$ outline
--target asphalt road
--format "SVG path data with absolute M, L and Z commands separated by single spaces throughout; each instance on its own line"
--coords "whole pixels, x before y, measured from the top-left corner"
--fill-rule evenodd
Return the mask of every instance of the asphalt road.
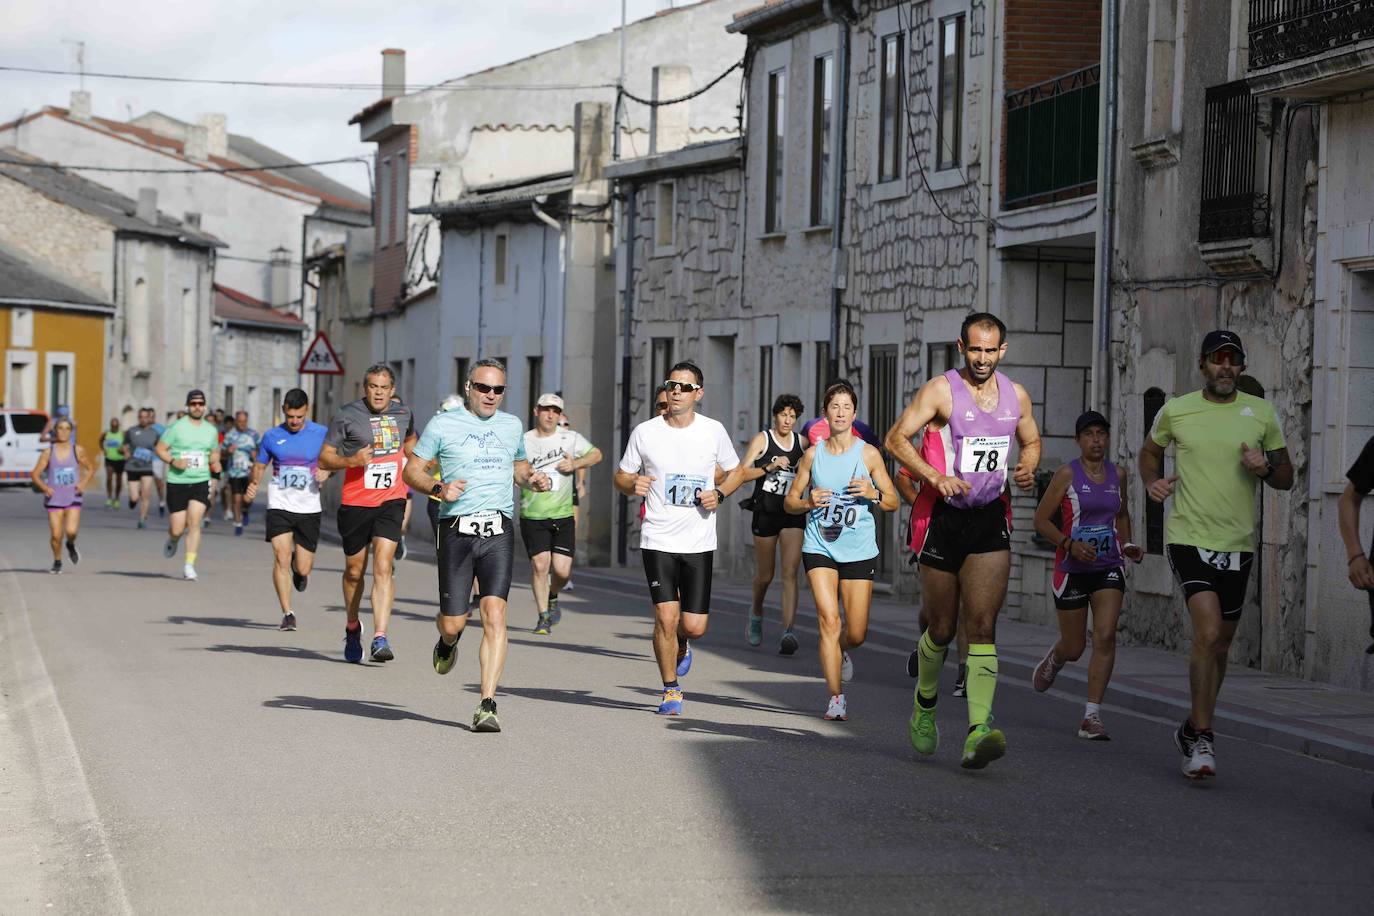
M 964 704 L 946 695 L 939 710 L 945 743 L 933 759 L 918 759 L 905 735 L 913 685 L 903 670 L 909 644 L 882 636 L 856 652 L 848 723 L 827 723 L 812 630 L 794 659 L 744 645 L 742 616 L 717 611 L 685 684 L 685 716 L 659 718 L 646 595 L 584 577 L 564 600 L 564 620 L 551 637 L 534 637 L 532 596 L 522 582 L 513 591 L 511 653 L 499 699 L 502 734 L 468 732 L 477 696 L 476 631 L 464 636 L 455 673 L 439 678 L 430 666 L 436 586 L 433 566 L 401 563 L 391 638 L 398 659 L 384 665 L 343 662 L 339 548 L 326 544 L 308 591 L 297 604 L 300 631 L 280 633 L 260 524 L 239 540 L 216 522 L 202 547 L 199 583 L 179 580 L 180 562 L 161 558 L 162 531 L 136 531 L 128 511 L 87 510 L 80 566 L 52 577 L 39 501 L 28 492 L 0 492 L 0 686 L 0 912 L 182 913 L 449 912 L 1293 912 L 1374 907 L 1374 826 L 1368 773 L 1220 736 L 1218 780 L 1194 785 L 1180 775 L 1167 724 L 1107 706 L 1110 744 L 1077 740 L 1078 701 L 1004 682 L 995 709 L 1011 745 L 1008 756 L 981 773 L 958 769 Z

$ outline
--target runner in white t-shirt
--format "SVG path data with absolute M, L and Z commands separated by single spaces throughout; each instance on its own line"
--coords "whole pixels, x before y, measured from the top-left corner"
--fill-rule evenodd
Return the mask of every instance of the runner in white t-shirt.
M 667 380 L 668 413 L 640 424 L 633 430 L 615 475 L 615 486 L 623 495 L 644 497 L 646 510 L 641 529 L 640 548 L 655 614 L 654 649 L 664 686 L 660 715 L 681 715 L 683 696 L 677 679 L 689 672 L 693 658 L 688 640 L 704 635 L 709 614 L 713 553 L 717 545 L 715 510 L 740 482 L 729 477 L 718 488 L 715 484 L 717 468 L 729 473 L 740 463 L 727 431 L 718 421 L 695 413 L 703 394 L 703 375 L 697 366 L 683 361 L 673 367 Z

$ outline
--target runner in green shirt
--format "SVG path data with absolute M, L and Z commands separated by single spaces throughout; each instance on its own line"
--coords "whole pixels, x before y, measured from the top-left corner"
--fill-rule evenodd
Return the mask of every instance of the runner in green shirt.
M 1166 522 L 1165 543 L 1169 562 L 1184 591 L 1194 631 L 1190 665 L 1191 714 L 1174 735 L 1175 744 L 1184 757 L 1183 773 L 1193 780 L 1216 775 L 1212 721 L 1230 646 L 1242 613 L 1255 544 L 1255 492 L 1261 481 L 1277 490 L 1291 489 L 1294 476 L 1277 415 L 1268 401 L 1237 391 L 1237 382 L 1247 363 L 1241 339 L 1232 331 L 1213 330 L 1204 337 L 1199 364 L 1205 388 L 1168 401 L 1160 411 L 1139 455 L 1139 470 L 1150 499 L 1161 503 L 1173 496 L 1172 512 Z M 1174 474 L 1163 475 L 1164 452 L 1171 443 L 1175 451 Z
M 201 533 L 201 523 L 211 503 L 209 484 L 211 474 L 220 472 L 220 452 L 218 432 L 213 423 L 205 419 L 206 402 L 204 393 L 196 388 L 188 393 L 186 402 L 187 414 L 167 427 L 157 445 L 157 454 L 167 465 L 167 501 L 169 512 L 169 537 L 164 547 L 164 557 L 174 557 L 183 532 L 187 534 L 186 560 L 183 569 L 184 579 L 196 580 L 195 566 Z
M 125 455 L 124 450 L 125 436 L 118 418 L 111 418 L 109 427 L 101 438 L 101 446 L 103 451 L 106 474 L 106 508 L 117 508 L 120 498 L 125 467 Z

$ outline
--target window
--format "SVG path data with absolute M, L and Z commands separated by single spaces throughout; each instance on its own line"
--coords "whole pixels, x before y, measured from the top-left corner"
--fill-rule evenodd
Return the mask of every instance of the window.
M 394 212 L 392 208 L 392 202 L 394 189 L 392 163 L 388 156 L 381 161 L 381 175 L 378 187 L 378 229 L 381 235 L 383 247 L 391 244 L 394 238 Z
M 785 69 L 768 74 L 768 88 L 765 207 L 765 233 L 781 232 L 783 214 L 784 184 L 786 73 Z
M 1163 505 L 1147 497 L 1145 501 L 1145 549 L 1148 554 L 1162 555 L 1164 551 L 1164 516 Z M 1152 431 L 1157 415 L 1164 405 L 1166 398 L 1165 393 L 1157 387 L 1151 387 L 1145 392 L 1143 398 L 1144 425 L 1147 432 Z
M 657 184 L 657 192 L 655 214 L 655 239 L 656 247 L 660 249 L 671 248 L 675 245 L 675 184 L 671 180 Z
M 147 285 L 143 278 L 137 278 L 134 283 L 129 303 L 127 322 L 127 359 L 136 370 L 149 368 L 149 346 L 150 318 Z
M 815 346 L 814 376 L 815 380 L 814 415 L 820 415 L 824 393 L 830 382 L 830 347 L 828 341 L 818 341 Z
M 231 414 L 235 410 L 234 393 L 234 386 L 230 385 L 224 386 L 224 394 L 222 407 L 226 414 Z
M 963 73 L 963 34 L 964 16 L 958 15 L 940 20 L 939 45 L 937 151 L 937 169 L 953 168 L 961 164 Z
M 470 363 L 470 358 L 460 357 L 454 359 L 454 382 L 453 391 L 461 395 L 464 391 L 465 385 L 468 375 Z
M 867 420 L 876 435 L 883 437 L 896 421 L 898 409 L 899 352 L 896 344 L 883 344 L 869 347 L 869 364 Z M 879 553 L 876 572 L 883 578 L 890 578 L 892 572 L 893 540 L 892 516 L 902 513 L 894 513 L 888 516 L 875 512 Z M 889 474 L 894 470 L 893 462 L 887 458 Z
M 674 364 L 673 353 L 674 338 L 661 337 L 651 339 L 651 352 L 650 379 L 651 389 L 666 380 L 670 367 Z
M 494 251 L 494 285 L 503 286 L 507 283 L 507 246 L 508 238 L 506 234 L 500 233 L 495 236 Z
M 927 379 L 934 378 L 953 368 L 957 368 L 959 356 L 957 344 L 949 343 L 947 344 L 930 344 L 927 348 Z
M 195 290 L 183 287 L 181 299 L 181 313 L 180 317 L 182 329 L 181 366 L 183 371 L 190 372 L 196 368 L 198 355 L 197 344 L 198 318 L 195 299 Z
M 535 404 L 541 392 L 543 386 L 542 373 L 542 357 L 527 357 L 527 417 L 532 418 L 535 410 Z M 525 422 L 533 422 L 529 420 Z
M 243 407 L 250 415 L 250 420 L 254 419 L 259 406 L 257 402 L 258 400 L 258 390 L 256 386 L 249 386 L 247 390 L 247 395 Z
M 901 152 L 904 84 L 903 75 L 904 38 L 901 32 L 883 37 L 881 44 L 879 113 L 880 111 L 878 182 L 885 182 L 901 178 Z
M 759 398 L 757 415 L 760 429 L 768 427 L 771 422 L 771 408 L 773 399 L 774 355 L 774 350 L 772 346 L 760 346 L 759 351 L 759 365 L 758 376 L 756 380 Z
M 812 226 L 828 225 L 830 221 L 831 193 L 832 131 L 832 117 L 834 98 L 834 58 L 831 53 L 815 58 L 813 65 L 812 95 L 811 156 L 811 193 L 810 222 Z
M 404 246 L 407 240 L 408 204 L 408 152 L 401 152 L 396 155 L 393 171 L 394 186 L 393 197 L 392 233 L 394 242 Z
M 48 402 L 50 415 L 56 415 L 56 407 L 70 404 L 71 365 L 54 363 L 49 366 Z

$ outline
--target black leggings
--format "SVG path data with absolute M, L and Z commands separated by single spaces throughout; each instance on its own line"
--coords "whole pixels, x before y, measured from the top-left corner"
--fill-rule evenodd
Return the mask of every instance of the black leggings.
M 462 616 L 468 614 L 474 577 L 478 584 L 480 598 L 493 597 L 507 600 L 512 578 L 514 534 L 509 517 L 503 516 L 503 530 L 501 534 L 483 538 L 478 536 L 458 533 L 450 520 L 442 520 L 438 536 L 438 555 L 440 610 L 444 616 Z
M 682 554 L 646 549 L 642 549 L 641 553 L 652 602 L 656 604 L 677 602 L 681 613 L 708 614 L 710 609 L 713 565 L 713 552 Z

